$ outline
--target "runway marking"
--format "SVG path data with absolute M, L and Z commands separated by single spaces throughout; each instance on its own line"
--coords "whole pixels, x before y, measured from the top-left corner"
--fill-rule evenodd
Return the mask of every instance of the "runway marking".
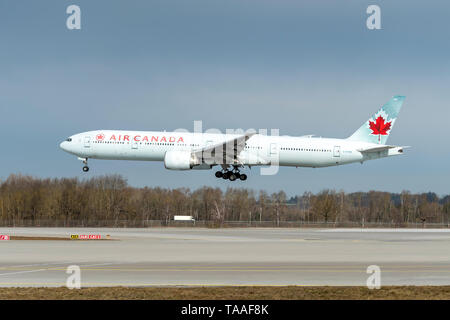
M 109 286 L 113 287 L 117 286 L 132 287 L 289 287 L 321 287 L 328 286 L 330 285 L 318 284 L 257 284 L 253 283 L 247 284 L 227 284 L 223 283 L 209 284 L 191 284 L 187 283 L 177 284 L 143 283 L 106 283 L 85 282 L 82 286 L 82 288 L 85 288 L 97 286 L 107 287 Z M 46 286 L 58 286 L 65 287 L 65 283 L 61 282 L 31 282 L 1 283 L 0 281 L 0 286 L 5 285 L 18 285 L 31 286 L 35 285 Z M 338 285 L 331 285 L 334 287 L 348 287 L 352 286 L 359 287 L 362 285 Z
M 55 267 L 49 267 L 47 268 L 28 270 L 21 268 L 1 268 L 0 270 L 8 271 L 9 270 L 13 271 L 16 270 L 23 270 L 21 271 L 13 272 L 1 273 L 0 276 L 20 274 L 26 273 L 30 273 L 44 271 L 63 271 L 67 270 L 67 267 L 63 269 Z M 100 264 L 80 265 L 80 267 L 88 266 L 89 267 L 95 266 L 113 264 L 111 263 L 102 263 Z M 71 262 L 67 263 L 67 266 L 68 266 L 76 263 L 70 263 Z M 64 263 L 53 263 L 56 264 L 66 264 Z M 88 269 L 82 269 L 85 270 L 90 270 Z M 45 264 L 40 264 L 43 265 L 47 265 Z M 91 269 L 94 270 L 96 269 Z
M 269 272 L 311 272 L 334 273 L 338 272 L 343 273 L 356 273 L 354 272 L 366 273 L 366 269 L 358 269 L 336 270 L 322 270 L 300 269 L 285 270 L 273 269 L 210 269 L 206 270 L 202 269 L 81 269 L 81 271 L 103 271 L 108 272 L 108 271 L 131 272 L 262 272 L 260 273 Z M 384 270 L 381 272 L 389 272 L 412 273 L 428 272 L 443 273 L 450 273 L 450 270 Z M 64 270 L 66 269 L 53 269 L 53 271 Z M 52 269 L 48 269 L 46 270 L 52 271 Z
M 300 266 L 272 266 L 268 267 L 264 266 L 184 266 L 162 266 L 148 267 L 124 268 L 117 266 L 117 262 L 112 263 L 82 264 L 71 261 L 73 262 L 61 263 L 54 263 L 62 265 L 78 264 L 83 270 L 94 271 L 160 271 L 158 270 L 167 271 L 235 271 L 302 271 L 311 270 L 316 271 L 326 269 L 327 271 L 336 270 L 356 271 L 363 270 L 368 266 L 364 264 L 356 266 L 318 266 L 314 265 Z M 399 270 L 426 271 L 443 269 L 446 271 L 450 271 L 450 265 L 408 265 L 384 266 L 380 264 L 382 270 Z M 28 270 L 27 266 L 35 266 L 33 265 L 26 265 L 22 266 L 16 266 L 0 267 L 0 270 Z M 50 267 L 41 270 L 48 270 L 52 271 L 61 270 L 66 270 L 61 267 Z M 105 266 L 108 265 L 114 265 L 107 268 L 84 268 L 86 267 Z M 38 265 L 51 265 L 49 264 L 35 264 Z
M 13 272 L 0 274 L 0 276 L 9 275 L 18 274 L 29 273 L 42 271 L 47 270 L 49 269 L 38 269 L 36 270 L 31 270 L 25 271 Z
M 275 284 L 253 283 L 246 284 L 244 283 L 239 284 L 219 283 L 166 283 L 128 283 L 90 282 L 83 283 L 81 288 L 84 289 L 96 287 L 117 287 L 117 286 L 133 288 L 154 287 L 161 288 L 206 287 L 330 287 L 328 286 L 337 287 L 365 287 L 365 284 Z M 24 286 L 31 287 L 29 286 L 52 287 L 65 287 L 65 283 L 61 282 L 18 282 L 4 283 L 0 282 L 0 286 Z M 429 286 L 429 284 L 410 284 L 406 285 L 402 284 L 388 284 L 383 287 L 398 286 Z M 442 284 L 442 286 L 446 286 L 450 284 Z
M 65 263 L 47 263 L 35 264 L 23 265 L 7 267 L 1 267 L 0 269 L 1 271 L 16 270 L 24 270 L 19 272 L 11 272 L 0 274 L 0 276 L 16 274 L 27 273 L 43 271 L 47 270 L 54 267 L 51 267 L 42 269 L 38 269 L 26 270 L 27 268 L 25 267 L 40 266 L 59 265 L 64 265 L 70 263 L 69 262 Z
M 68 262 L 50 263 L 46 263 L 32 264 L 9 266 L 4 267 L 0 267 L 0 270 L 6 270 L 10 269 L 14 270 L 16 267 L 18 271 L 20 269 L 18 268 L 23 268 L 35 266 L 41 266 L 60 265 L 65 265 L 76 264 L 80 264 L 80 262 L 76 262 L 72 261 L 66 261 Z M 119 263 L 116 262 L 112 263 L 102 263 L 83 265 L 86 266 L 93 266 L 102 265 L 121 264 Z M 87 263 L 85 262 L 81 262 L 82 263 Z
M 446 228 L 428 228 L 430 229 L 424 228 L 382 228 L 376 229 L 378 228 L 337 228 L 335 229 L 318 229 L 317 232 L 332 233 L 346 232 L 357 233 L 363 232 L 370 233 L 370 232 L 375 233 L 449 233 L 450 229 Z
M 82 273 L 83 271 L 100 272 L 214 272 L 256 272 L 260 273 L 275 272 L 303 273 L 308 272 L 319 273 L 366 273 L 365 267 L 357 268 L 322 269 L 306 268 L 300 268 L 278 269 L 270 268 L 266 269 L 260 268 L 255 269 L 241 268 L 217 268 L 213 269 L 209 268 L 208 269 L 200 268 L 138 268 L 134 269 L 130 268 L 83 268 L 86 266 L 80 266 Z M 450 273 L 450 269 L 446 268 L 439 269 L 439 268 L 418 269 L 410 268 L 406 269 L 396 268 L 384 268 L 381 272 L 414 273 Z M 0 274 L 0 276 L 43 271 L 65 271 L 67 268 L 55 267 L 32 270 L 16 269 L 13 268 L 9 269 L 4 269 L 5 271 L 10 270 L 12 271 L 17 270 L 21 271 Z
M 53 265 L 59 265 L 69 263 L 71 262 L 62 262 L 60 263 L 46 263 L 30 264 L 20 265 L 4 267 L 0 267 L 0 271 L 1 270 L 5 268 L 15 268 L 28 267 L 39 266 L 46 265 L 44 266 Z

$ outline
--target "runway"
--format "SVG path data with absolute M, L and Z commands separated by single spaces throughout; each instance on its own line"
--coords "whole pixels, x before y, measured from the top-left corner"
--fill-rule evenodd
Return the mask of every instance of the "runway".
M 183 228 L 118 229 L 98 228 L 0 228 L 0 234 L 23 236 L 47 236 L 68 237 L 72 234 L 110 234 L 112 241 L 84 241 L 20 240 L 0 241 L 0 287 L 65 286 L 67 277 L 66 268 L 71 265 L 78 265 L 81 269 L 81 283 L 83 287 L 92 286 L 176 286 L 267 285 L 271 286 L 292 285 L 365 285 L 368 277 L 366 270 L 369 265 L 376 265 L 381 268 L 381 285 L 450 285 L 450 229 L 285 229 L 253 228 L 217 229 Z

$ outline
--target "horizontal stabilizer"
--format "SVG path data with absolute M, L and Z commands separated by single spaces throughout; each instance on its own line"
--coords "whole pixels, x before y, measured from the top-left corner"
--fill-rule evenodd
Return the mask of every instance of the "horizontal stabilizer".
M 410 148 L 409 146 L 398 146 L 384 145 L 384 146 L 368 148 L 364 149 L 358 149 L 359 152 L 364 153 L 368 155 L 372 153 L 387 151 L 388 156 L 397 155 L 403 154 L 403 149 Z
M 391 149 L 396 147 L 397 146 L 386 145 L 382 145 L 384 146 L 380 146 L 369 148 L 363 149 L 359 149 L 356 151 L 367 153 L 377 152 Z

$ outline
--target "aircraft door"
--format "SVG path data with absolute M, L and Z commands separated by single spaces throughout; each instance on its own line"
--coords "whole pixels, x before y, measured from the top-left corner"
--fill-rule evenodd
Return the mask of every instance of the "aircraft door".
M 90 143 L 91 137 L 89 136 L 85 136 L 84 139 L 84 147 L 86 148 L 90 148 Z
M 271 143 L 270 146 L 270 156 L 276 156 L 278 153 L 278 148 L 277 143 Z
M 334 146 L 333 153 L 333 157 L 340 157 L 340 146 Z

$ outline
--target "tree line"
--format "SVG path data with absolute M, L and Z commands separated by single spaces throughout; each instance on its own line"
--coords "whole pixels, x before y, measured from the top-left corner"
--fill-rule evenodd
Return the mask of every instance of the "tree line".
M 347 222 L 357 223 L 362 225 L 373 223 L 388 223 L 399 226 L 414 223 L 430 223 L 449 224 L 450 216 L 450 195 L 440 197 L 433 192 L 415 194 L 408 191 L 393 193 L 376 191 L 348 193 L 327 189 L 317 193 L 306 192 L 289 199 L 284 191 L 270 193 L 242 188 L 230 188 L 223 190 L 206 186 L 195 190 L 184 188 L 171 189 L 156 187 L 152 188 L 146 187 L 140 188 L 129 186 L 125 178 L 119 175 L 100 176 L 82 180 L 75 178 L 44 179 L 21 175 L 11 175 L 0 183 L 0 225 L 11 224 L 11 221 L 27 221 L 31 225 L 39 225 L 39 221 L 62 221 L 66 222 L 81 221 L 87 226 L 92 225 L 97 221 L 108 221 L 108 226 L 115 226 L 121 221 L 141 222 L 158 220 L 167 225 L 175 215 L 189 215 L 200 221 L 209 221 L 219 226 L 227 221 L 239 221 L 246 222 L 271 221 L 276 226 L 288 221 L 295 221 L 307 224 L 320 222 L 337 224 Z

